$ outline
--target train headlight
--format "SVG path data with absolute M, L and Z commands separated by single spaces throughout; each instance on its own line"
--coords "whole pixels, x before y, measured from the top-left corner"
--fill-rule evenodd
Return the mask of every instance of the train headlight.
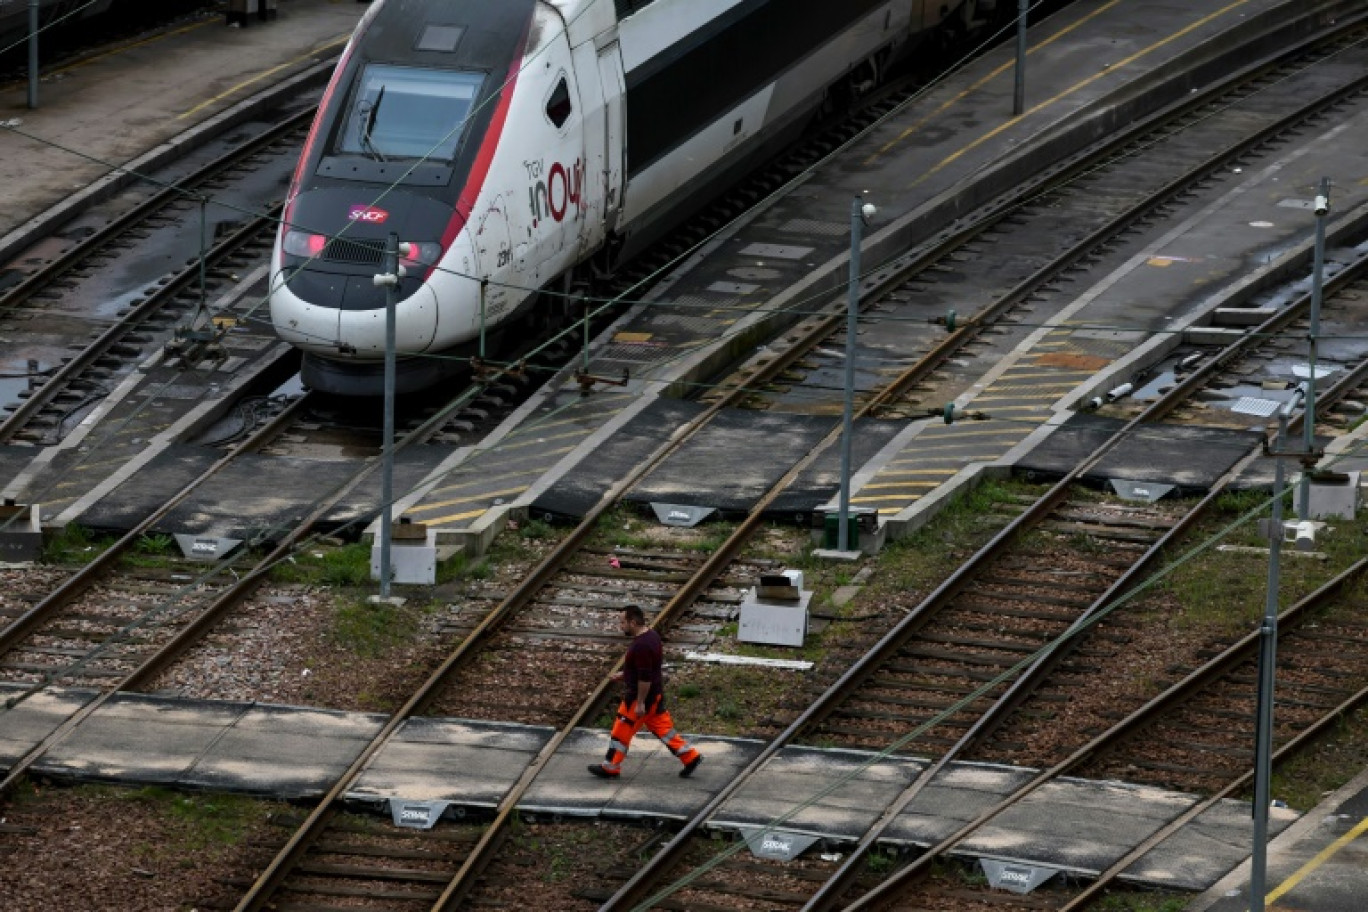
M 399 250 L 401 264 L 408 266 L 436 266 L 440 258 L 442 251 L 441 244 L 434 242 L 410 242 L 401 242 Z
M 314 258 L 321 255 L 326 245 L 328 239 L 325 235 L 306 232 L 292 229 L 286 232 L 282 244 L 283 251 L 290 255 L 308 258 Z

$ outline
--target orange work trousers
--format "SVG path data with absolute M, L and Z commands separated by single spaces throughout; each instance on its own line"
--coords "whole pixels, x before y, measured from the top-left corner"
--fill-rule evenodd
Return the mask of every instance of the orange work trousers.
M 666 745 L 685 766 L 699 756 L 699 751 L 695 748 L 675 730 L 670 714 L 662 706 L 663 698 L 658 696 L 647 707 L 646 713 L 638 718 L 633 715 L 634 705 L 624 701 L 620 704 L 611 733 L 603 769 L 614 775 L 619 774 L 621 764 L 626 755 L 632 739 L 643 726 L 649 730 Z

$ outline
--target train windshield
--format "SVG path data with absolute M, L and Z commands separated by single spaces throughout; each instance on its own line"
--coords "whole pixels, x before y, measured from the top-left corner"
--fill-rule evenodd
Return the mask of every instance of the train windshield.
M 471 107 L 484 79 L 483 74 L 407 67 L 382 64 L 368 64 L 362 73 L 358 92 L 336 144 L 336 152 L 362 155 L 381 161 L 396 159 L 420 159 L 449 161 L 454 158 Z

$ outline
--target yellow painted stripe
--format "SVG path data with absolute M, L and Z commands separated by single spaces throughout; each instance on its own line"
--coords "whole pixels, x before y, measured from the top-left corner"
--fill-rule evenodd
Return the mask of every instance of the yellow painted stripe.
M 902 482 L 874 483 L 865 485 L 859 489 L 862 491 L 868 491 L 890 489 L 904 490 L 907 489 L 931 489 L 939 486 L 939 482 L 907 481 Z
M 893 499 L 886 496 L 884 497 L 851 497 L 849 502 L 862 504 L 867 503 L 886 503 Z M 898 512 L 901 508 L 880 508 L 880 512 Z M 920 499 L 920 495 L 918 495 L 901 502 L 906 503 L 916 502 L 915 500 Z
M 437 487 L 428 492 L 428 496 L 442 496 L 462 490 L 467 490 L 477 485 L 486 485 L 493 482 L 500 482 L 512 478 L 522 478 L 529 474 L 525 471 L 515 471 L 494 475 L 480 474 L 475 477 L 454 484 Z
M 476 497 L 456 498 L 430 503 L 422 503 L 406 511 L 411 514 L 421 513 L 458 504 L 465 503 L 492 498 L 518 495 L 529 489 L 530 485 L 523 486 L 495 491 L 484 492 Z
M 424 520 L 424 525 L 435 526 L 439 526 L 448 523 L 462 522 L 463 521 L 481 516 L 487 511 L 484 509 L 479 510 L 428 518 Z
M 1322 865 L 1345 846 L 1368 830 L 1368 818 L 1364 818 L 1356 826 L 1333 842 L 1305 864 L 1266 897 L 1267 903 L 1275 902 L 1292 889 L 1314 870 Z
M 527 438 L 513 443 L 511 437 L 482 454 L 495 455 L 506 453 L 532 446 L 543 446 L 550 442 L 570 439 L 575 440 L 581 440 L 595 429 L 586 429 L 579 431 L 569 432 L 546 437 Z M 548 453 L 559 453 L 568 451 L 574 447 L 566 447 L 558 450 L 548 451 Z
M 161 40 L 181 35 L 210 24 L 206 21 L 189 25 L 185 27 L 120 46 L 105 52 L 84 58 L 66 66 L 57 68 L 54 72 L 66 72 L 78 69 L 89 64 L 124 52 L 138 47 L 154 43 Z
M 1010 390 L 988 391 L 975 398 L 971 403 L 975 409 L 981 408 L 987 404 L 1001 402 L 1010 403 L 1020 403 L 1022 399 L 1035 400 L 1053 400 L 1066 391 L 1073 389 L 1076 385 L 1043 385 L 1033 390 L 1024 389 L 1014 392 Z
M 909 127 L 867 159 L 866 164 L 872 164 L 881 156 L 893 148 L 933 119 L 1006 72 L 1015 67 L 1015 58 L 1000 65 L 1000 66 L 913 125 Z M 1121 0 L 1111 0 L 1092 13 L 1051 36 L 1029 50 L 1027 55 L 1035 54 L 1068 34 L 1117 4 Z
M 576 414 L 579 410 L 577 406 L 558 409 L 553 413 L 543 417 L 534 417 L 514 431 L 514 435 L 551 428 L 583 424 L 585 418 L 583 414 Z M 629 394 L 613 394 L 598 392 L 593 397 L 595 422 L 605 413 L 616 413 L 628 403 L 635 401 L 636 397 Z
M 239 92 L 243 89 L 276 73 L 289 68 L 301 62 L 309 60 L 322 53 L 346 43 L 350 35 L 344 35 L 324 43 L 308 53 L 295 59 L 269 69 L 233 86 L 225 92 L 207 100 L 179 115 L 177 119 L 184 119 L 192 116 L 206 108 Z
M 936 476 L 944 478 L 953 476 L 957 470 L 953 469 L 927 468 L 929 469 L 906 469 L 890 473 L 886 467 L 877 473 L 881 477 L 886 474 L 927 475 Z M 897 463 L 889 463 L 890 466 Z
M 1226 6 L 1195 21 L 1153 44 L 1077 83 L 1051 98 L 1032 107 L 1019 118 L 1007 119 L 997 127 L 981 135 L 933 167 L 921 173 L 911 186 L 914 186 L 969 152 L 988 142 L 1015 125 L 1019 120 L 1042 111 L 1099 80 L 1115 73 L 1211 22 L 1247 4 L 1251 0 L 1236 0 Z
M 986 428 L 982 430 L 951 432 L 925 432 L 914 440 L 904 451 L 914 453 L 921 452 L 928 448 L 923 444 L 952 444 L 969 438 L 998 437 L 1013 434 L 1020 436 L 1024 435 L 1026 429 L 1014 429 L 1013 428 Z M 934 447 L 943 450 L 944 446 Z

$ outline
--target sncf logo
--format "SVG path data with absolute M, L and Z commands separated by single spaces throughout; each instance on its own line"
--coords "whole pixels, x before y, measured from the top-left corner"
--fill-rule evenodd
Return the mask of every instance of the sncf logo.
M 351 208 L 348 218 L 353 221 L 358 221 L 371 224 L 383 224 L 390 215 L 387 211 L 374 207 L 362 205 L 356 205 Z

